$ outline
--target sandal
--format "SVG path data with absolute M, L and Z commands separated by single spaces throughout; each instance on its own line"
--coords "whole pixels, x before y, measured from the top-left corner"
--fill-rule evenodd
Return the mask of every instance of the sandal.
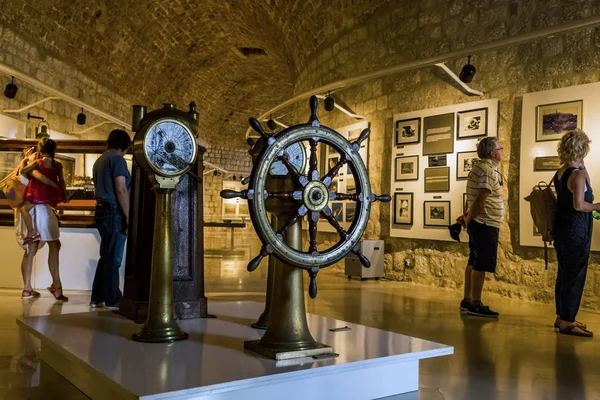
M 580 328 L 587 329 L 587 325 L 584 323 L 577 321 L 576 321 L 572 324 Z M 557 319 L 554 324 L 554 328 L 560 328 L 560 323 L 558 319 Z
M 28 299 L 37 298 L 41 296 L 42 295 L 38 292 L 34 290 L 25 290 L 25 288 L 22 292 L 22 299 Z
M 577 325 L 578 324 L 573 323 L 565 328 L 559 328 L 559 332 L 562 334 L 577 336 L 582 337 L 593 337 L 593 332 L 590 331 Z
M 51 286 L 47 288 L 55 298 L 57 300 L 66 302 L 68 301 L 68 297 L 64 296 L 62 293 L 62 287 L 55 288 L 52 283 Z M 56 294 L 57 291 L 61 290 L 61 294 L 59 295 Z
M 42 236 L 38 233 L 35 234 L 30 236 L 24 239 L 23 244 L 26 245 L 27 245 L 35 241 L 39 241 L 41 237 Z

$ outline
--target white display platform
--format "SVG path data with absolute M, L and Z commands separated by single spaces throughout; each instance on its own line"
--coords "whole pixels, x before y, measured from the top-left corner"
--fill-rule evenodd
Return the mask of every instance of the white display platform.
M 253 302 L 230 302 L 226 303 L 211 303 L 208 311 L 218 318 L 180 321 L 180 325 L 190 336 L 188 340 L 171 344 L 147 344 L 130 341 L 130 336 L 139 330 L 141 326 L 108 311 L 21 318 L 16 319 L 19 324 L 42 341 L 42 359 L 92 399 L 209 399 L 213 400 L 270 399 L 300 400 L 328 398 L 333 399 L 375 399 L 418 390 L 418 364 L 421 359 L 453 354 L 453 347 L 394 333 L 307 313 L 310 330 L 316 340 L 332 346 L 339 357 L 317 360 L 310 358 L 277 362 L 244 350 L 243 341 L 259 339 L 262 332 L 248 327 L 263 311 L 264 304 Z M 328 329 L 349 326 L 350 331 L 332 332 Z

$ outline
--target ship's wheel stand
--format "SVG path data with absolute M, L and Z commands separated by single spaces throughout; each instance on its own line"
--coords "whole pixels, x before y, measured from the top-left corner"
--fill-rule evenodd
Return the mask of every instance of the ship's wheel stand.
M 363 130 L 356 142 L 351 142 L 335 131 L 320 124 L 316 114 L 318 100 L 314 95 L 310 100 L 311 116 L 308 123 L 292 126 L 272 136 L 267 135 L 258 121 L 251 117 L 249 125 L 262 136 L 257 145 L 263 147 L 254 163 L 248 189 L 240 192 L 225 190 L 220 193 L 223 198 L 248 198 L 250 215 L 255 229 L 263 244 L 260 254 L 248 263 L 248 271 L 254 271 L 266 256 L 275 256 L 279 261 L 275 273 L 268 326 L 261 340 L 245 342 L 245 348 L 277 360 L 333 353 L 333 348 L 316 342 L 308 329 L 304 304 L 302 270 L 307 270 L 310 280 L 308 292 L 312 299 L 317 295 L 317 275 L 320 270 L 337 262 L 350 252 L 356 254 L 364 267 L 370 267 L 370 261 L 360 253 L 360 240 L 367 225 L 372 201 L 390 202 L 391 198 L 387 195 L 377 196 L 372 194 L 366 168 L 359 154 L 360 144 L 370 136 L 370 129 Z M 356 203 L 356 215 L 348 230 L 344 230 L 336 220 L 328 203 L 334 200 L 341 201 L 348 200 Z M 358 192 L 351 194 L 329 191 L 333 179 L 346 163 L 354 177 Z M 317 249 L 317 225 L 320 218 L 326 219 L 336 230 L 339 235 L 339 242 L 324 250 Z M 297 169 L 289 159 L 286 149 L 298 143 L 307 143 L 310 150 L 307 175 Z M 317 143 L 329 146 L 340 154 L 339 162 L 324 175 L 318 170 Z M 307 251 L 302 250 L 301 224 L 304 217 L 308 219 L 309 242 Z M 286 167 L 287 175 L 274 176 L 270 173 L 273 163 L 281 162 Z M 271 224 L 267 212 L 277 216 L 276 227 Z

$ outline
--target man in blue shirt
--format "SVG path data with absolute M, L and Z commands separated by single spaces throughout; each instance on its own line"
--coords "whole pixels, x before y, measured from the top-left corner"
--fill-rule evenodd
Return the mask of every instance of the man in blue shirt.
M 118 308 L 122 294 L 119 288 L 119 269 L 122 262 L 126 238 L 129 214 L 129 195 L 130 175 L 124 157 L 131 143 L 128 133 L 122 130 L 117 129 L 110 132 L 107 141 L 107 150 L 95 162 L 93 168 L 93 180 L 95 187 L 96 208 L 95 213 L 95 220 L 101 237 L 100 254 L 93 283 L 90 306 L 93 308 L 105 306 L 109 308 Z

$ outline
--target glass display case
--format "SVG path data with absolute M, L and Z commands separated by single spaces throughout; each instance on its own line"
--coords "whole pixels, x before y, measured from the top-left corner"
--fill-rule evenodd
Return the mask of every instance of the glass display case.
M 95 203 L 94 196 L 94 186 L 92 180 L 92 168 L 95 161 L 106 149 L 106 142 L 101 140 L 56 140 L 57 148 L 55 159 L 63 164 L 63 172 L 67 189 L 67 202 L 58 204 L 55 210 L 61 227 L 89 228 L 95 227 L 94 218 Z M 0 139 L 0 180 L 13 172 L 21 160 L 23 150 L 29 147 L 37 146 L 37 140 L 7 139 Z M 0 190 L 0 226 L 14 226 L 14 212 L 9 206 L 3 192 Z M 131 170 L 131 156 L 127 154 L 126 158 L 129 169 Z

